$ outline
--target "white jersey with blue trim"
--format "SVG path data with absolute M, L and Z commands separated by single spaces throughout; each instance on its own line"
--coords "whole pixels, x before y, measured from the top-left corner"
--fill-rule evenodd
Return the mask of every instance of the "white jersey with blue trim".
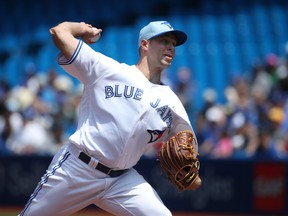
M 84 88 L 79 110 L 77 131 L 70 136 L 69 140 L 89 154 L 108 166 L 117 169 L 123 169 L 130 168 L 137 163 L 149 145 L 167 140 L 167 138 L 181 130 L 193 130 L 189 121 L 188 116 L 181 102 L 172 90 L 167 86 L 154 84 L 149 81 L 135 65 L 128 65 L 117 61 L 93 50 L 90 46 L 79 40 L 78 46 L 70 60 L 66 59 L 61 53 L 58 57 L 58 62 L 65 71 L 79 80 L 84 84 Z

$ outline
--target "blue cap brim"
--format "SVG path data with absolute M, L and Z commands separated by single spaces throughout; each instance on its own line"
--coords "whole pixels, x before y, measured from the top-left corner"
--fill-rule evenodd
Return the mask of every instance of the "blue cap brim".
M 181 31 L 177 30 L 170 30 L 172 31 L 163 32 L 159 34 L 152 37 L 153 38 L 169 33 L 174 33 L 176 37 L 176 46 L 179 46 L 183 44 L 187 41 L 187 34 Z

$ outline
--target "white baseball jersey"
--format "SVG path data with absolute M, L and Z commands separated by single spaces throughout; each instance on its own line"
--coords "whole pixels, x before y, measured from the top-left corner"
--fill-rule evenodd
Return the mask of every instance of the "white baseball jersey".
M 94 51 L 91 47 L 79 40 L 78 46 L 71 59 L 67 60 L 62 54 L 58 55 L 58 62 L 64 70 L 81 81 L 84 85 L 84 89 L 79 111 L 79 120 L 77 129 L 75 133 L 71 135 L 70 141 L 81 148 L 88 154 L 96 158 L 102 163 L 114 169 L 124 169 L 133 167 L 139 160 L 148 146 L 157 142 L 164 141 L 170 136 L 181 130 L 192 130 L 186 111 L 178 98 L 168 86 L 153 84 L 133 64 L 132 66 L 118 62 L 100 53 Z

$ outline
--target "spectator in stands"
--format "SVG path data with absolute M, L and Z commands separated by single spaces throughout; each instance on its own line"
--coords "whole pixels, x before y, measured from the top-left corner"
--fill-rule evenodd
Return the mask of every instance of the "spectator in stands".
M 191 77 L 192 76 L 190 68 L 184 66 L 177 68 L 177 77 L 176 77 L 174 90 L 177 95 L 183 104 L 187 112 L 191 113 L 192 112 L 193 92 L 193 88 L 192 90 L 193 85 Z
M 3 154 L 10 154 L 10 152 L 8 148 L 7 150 L 6 141 L 7 139 L 10 135 L 12 130 L 11 125 L 10 119 L 11 113 L 7 108 L 5 104 L 6 99 L 7 100 L 10 90 L 11 90 L 9 85 L 5 81 L 1 81 L 0 84 L 0 155 Z
M 10 136 L 12 132 L 12 129 L 10 120 L 11 112 L 8 110 L 3 102 L 1 102 L 0 105 L 0 155 L 11 154 L 13 153 L 7 148 L 6 141 Z
M 258 91 L 258 89 L 261 89 L 265 95 L 269 95 L 270 91 L 271 93 L 272 84 L 272 80 L 270 76 L 267 71 L 263 68 L 263 65 L 259 62 L 257 61 L 252 67 L 251 78 L 250 83 L 251 87 L 251 91 Z
M 14 90 L 13 94 L 11 94 L 9 99 L 10 103 L 14 103 L 13 108 L 14 116 L 17 112 L 19 114 L 17 124 L 13 121 L 14 126 L 12 131 L 10 135 L 6 140 L 7 146 L 14 154 L 22 155 L 29 154 L 46 154 L 51 151 L 54 153 L 50 145 L 49 138 L 50 138 L 49 133 L 39 115 L 38 111 L 34 105 L 37 98 L 35 94 L 26 87 L 19 87 Z M 9 108 L 12 108 L 11 104 Z
M 200 157 L 208 157 L 208 158 L 212 157 L 212 153 L 216 145 L 220 138 L 223 134 L 223 127 L 225 127 L 226 121 L 226 117 L 223 108 L 216 101 L 217 96 L 214 89 L 207 89 L 203 95 L 204 102 L 204 106 L 197 118 L 196 130 L 197 134 L 197 138 L 199 143 L 199 147 Z
M 5 83 L 1 83 L 1 101 L 0 124 L 0 130 L 1 138 L 0 143 L 1 154 L 11 154 L 24 155 L 29 154 L 52 155 L 59 149 L 69 134 L 69 127 L 72 131 L 76 125 L 75 119 L 76 115 L 76 110 L 80 100 L 77 101 L 78 93 L 74 95 L 72 81 L 66 76 L 57 76 L 54 70 L 49 71 L 48 76 L 44 73 L 38 73 L 34 72 L 36 67 L 34 64 L 29 70 L 26 68 L 29 72 L 25 73 L 25 79 L 19 80 L 19 84 L 10 90 Z M 63 131 L 63 126 L 68 127 L 67 131 Z
M 263 160 L 277 160 L 281 159 L 279 152 L 277 150 L 276 143 L 274 139 L 273 138 L 273 130 L 270 125 L 266 124 L 268 125 L 264 125 L 259 128 L 259 135 L 258 144 L 257 148 L 255 152 L 251 157 L 252 159 Z

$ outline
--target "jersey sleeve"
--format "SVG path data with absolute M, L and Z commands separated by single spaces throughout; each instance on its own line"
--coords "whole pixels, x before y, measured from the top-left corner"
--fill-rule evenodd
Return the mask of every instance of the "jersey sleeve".
M 186 130 L 193 130 L 190 121 L 186 112 L 183 106 L 178 106 L 177 108 L 177 112 L 174 113 L 174 121 L 172 127 L 173 134 L 175 134 L 181 131 Z
M 58 56 L 57 59 L 58 64 L 63 68 L 64 72 L 65 71 L 83 83 L 87 85 L 94 83 L 100 76 L 104 74 L 112 71 L 107 69 L 120 64 L 120 63 L 94 50 L 88 45 L 80 40 L 71 58 L 67 60 L 61 52 Z
M 175 115 L 174 117 L 175 119 L 171 129 L 172 129 L 171 132 L 172 132 L 171 135 L 174 135 L 180 132 L 185 130 L 192 131 L 196 140 L 197 145 L 195 147 L 197 152 L 198 150 L 198 146 L 197 137 L 194 131 L 190 121 L 186 112 L 184 108 L 185 107 L 181 107 L 183 108 L 181 115 L 179 115 L 179 112 L 173 114 Z
M 182 103 L 176 94 L 171 90 L 170 96 L 169 99 L 173 105 L 170 105 L 171 107 L 172 116 L 173 120 L 170 128 L 169 137 L 174 135 L 180 132 L 180 131 L 187 130 L 194 132 L 188 115 Z

